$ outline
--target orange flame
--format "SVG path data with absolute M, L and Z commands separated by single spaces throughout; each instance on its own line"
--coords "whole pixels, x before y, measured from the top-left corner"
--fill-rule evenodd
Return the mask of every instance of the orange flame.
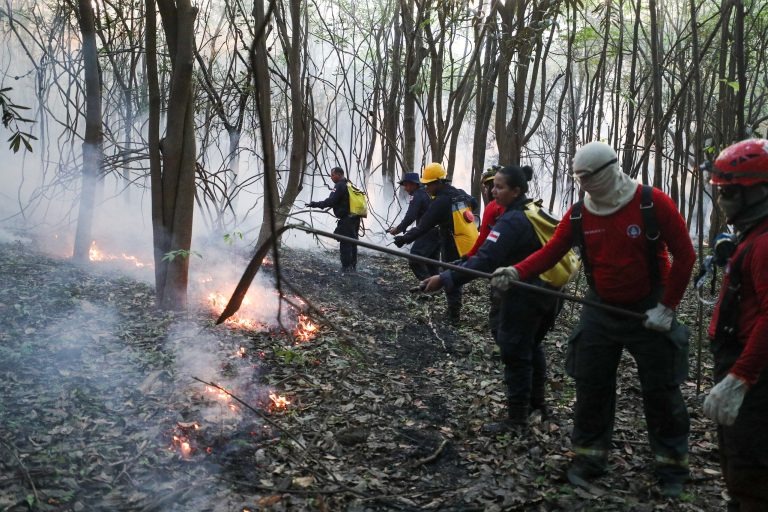
M 291 402 L 286 399 L 286 397 L 273 393 L 269 393 L 269 397 L 272 402 L 272 410 L 283 410 L 287 409 L 287 407 Z
M 192 452 L 192 448 L 188 439 L 186 436 L 177 435 L 173 435 L 172 440 L 172 449 L 178 448 L 179 452 L 185 459 L 189 457 Z
M 227 403 L 231 401 L 231 395 L 226 392 L 225 390 L 217 388 L 212 386 L 206 385 L 205 390 L 208 393 L 212 395 L 217 399 L 223 402 Z
M 205 392 L 212 397 L 217 400 L 227 405 L 230 410 L 235 413 L 239 412 L 239 407 L 234 403 L 231 395 L 226 391 L 222 389 L 207 385 L 205 387 Z
M 259 312 L 259 302 L 246 295 L 243 299 L 239 310 L 224 322 L 231 326 L 249 330 L 267 330 L 270 326 L 262 321 L 249 317 L 249 313 L 257 316 Z M 297 325 L 294 330 L 294 336 L 301 342 L 311 341 L 318 335 L 318 326 L 312 322 L 308 316 L 299 313 Z M 231 298 L 218 291 L 212 291 L 207 294 L 207 304 L 210 311 L 217 315 L 221 314 Z M 213 279 L 209 276 L 198 279 L 201 284 L 212 283 Z M 245 358 L 245 349 L 241 348 L 237 355 Z M 301 304 L 305 304 L 301 299 L 295 298 Z
M 298 323 L 295 331 L 295 335 L 298 340 L 302 342 L 308 342 L 315 338 L 318 333 L 318 327 L 305 315 L 299 313 Z
M 190 440 L 187 433 L 191 431 L 197 431 L 200 429 L 200 425 L 196 422 L 184 423 L 186 422 L 177 422 L 176 429 L 179 433 L 172 436 L 171 446 L 170 449 L 174 450 L 178 449 L 183 458 L 188 459 L 194 450 L 192 447 Z
M 139 260 L 136 256 L 130 255 L 123 253 L 119 256 L 108 254 L 99 249 L 94 239 L 89 249 L 89 260 L 94 262 L 113 261 L 121 260 L 131 263 L 138 268 L 143 268 L 147 266 L 153 266 Z
M 225 323 L 240 328 L 252 330 L 260 330 L 266 327 L 264 323 L 247 317 L 243 315 L 243 310 L 247 310 L 252 303 L 250 298 L 246 296 L 243 301 L 241 307 L 241 311 L 228 318 Z M 218 315 L 224 310 L 229 301 L 228 297 L 217 291 L 208 293 L 208 303 L 211 311 Z

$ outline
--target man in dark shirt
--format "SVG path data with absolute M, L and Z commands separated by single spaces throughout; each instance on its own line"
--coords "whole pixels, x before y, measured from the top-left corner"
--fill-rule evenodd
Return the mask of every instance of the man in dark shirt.
M 432 200 L 428 193 L 421 185 L 418 173 L 411 172 L 405 174 L 404 178 L 398 183 L 410 194 L 410 202 L 405 215 L 401 222 L 387 231 L 389 234 L 396 235 L 403 233 L 414 221 L 417 226 L 421 218 L 428 208 Z M 440 253 L 440 240 L 438 228 L 433 228 L 415 240 L 411 246 L 410 253 L 439 261 Z M 410 260 L 409 265 L 415 276 L 421 281 L 431 276 L 438 274 L 439 268 L 435 265 Z
M 473 199 L 465 192 L 450 185 L 445 168 L 439 163 L 433 162 L 425 166 L 420 181 L 426 185 L 427 192 L 434 198 L 420 220 L 417 226 L 406 233 L 395 237 L 394 243 L 398 247 L 411 243 L 436 227 L 439 228 L 441 247 L 441 260 L 449 262 L 457 260 L 460 256 L 454 237 L 453 214 L 453 207 L 455 196 L 460 196 L 465 199 L 467 204 L 471 204 Z M 460 322 L 462 299 L 461 287 L 457 286 L 450 291 L 446 291 L 449 320 L 455 324 Z M 474 243 L 475 239 L 471 239 L 470 246 Z
M 331 171 L 330 177 L 335 185 L 333 190 L 328 198 L 322 201 L 312 201 L 306 205 L 311 208 L 332 208 L 334 216 L 339 220 L 333 233 L 350 238 L 357 239 L 361 220 L 359 216 L 350 213 L 349 196 L 347 185 L 347 180 L 344 176 L 344 170 L 339 167 L 334 167 Z M 356 272 L 358 250 L 356 244 L 341 241 L 339 246 L 342 272 Z

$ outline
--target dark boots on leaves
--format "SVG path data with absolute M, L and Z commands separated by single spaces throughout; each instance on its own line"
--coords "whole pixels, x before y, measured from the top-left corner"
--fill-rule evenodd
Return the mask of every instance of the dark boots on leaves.
M 546 420 L 550 418 L 550 411 L 547 406 L 543 403 L 537 405 L 531 405 L 531 413 L 538 412 L 540 416 L 542 421 Z
M 545 391 L 544 382 L 540 386 L 536 385 L 531 393 L 530 406 L 531 412 L 538 411 L 543 421 L 550 417 L 550 412 L 545 401 Z
M 566 472 L 566 478 L 572 485 L 588 489 L 592 486 L 591 481 L 605 474 L 605 469 L 576 459 L 571 465 Z
M 528 424 L 529 406 L 526 404 L 508 404 L 508 417 L 502 421 L 484 424 L 481 429 L 482 432 L 489 435 L 509 434 L 518 435 L 523 435 L 527 429 Z
M 460 325 L 461 319 L 461 306 L 457 306 L 449 305 L 448 308 L 448 319 L 451 325 L 456 326 Z

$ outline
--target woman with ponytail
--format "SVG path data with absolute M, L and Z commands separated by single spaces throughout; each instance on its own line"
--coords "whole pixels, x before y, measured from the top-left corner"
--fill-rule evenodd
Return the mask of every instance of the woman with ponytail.
M 504 366 L 504 380 L 507 397 L 507 417 L 501 421 L 484 425 L 483 430 L 490 434 L 510 430 L 521 433 L 527 425 L 529 414 L 533 408 L 546 415 L 545 399 L 546 360 L 541 341 L 553 324 L 558 308 L 558 300 L 552 296 L 512 287 L 501 295 L 500 307 L 496 312 L 492 311 L 491 326 L 497 326 L 494 335 Z M 531 201 L 527 196 L 529 182 L 533 175 L 533 169 L 528 166 L 522 167 L 513 165 L 501 168 L 494 176 L 493 195 L 496 201 L 504 210 L 476 254 L 462 263 L 463 267 L 484 272 L 491 272 L 499 267 L 511 265 L 521 261 L 542 247 L 533 228 L 523 210 L 526 204 Z M 430 292 L 443 288 L 450 290 L 471 280 L 475 277 L 455 270 L 447 270 L 422 282 L 422 290 Z M 544 287 L 548 286 L 536 276 L 527 282 Z

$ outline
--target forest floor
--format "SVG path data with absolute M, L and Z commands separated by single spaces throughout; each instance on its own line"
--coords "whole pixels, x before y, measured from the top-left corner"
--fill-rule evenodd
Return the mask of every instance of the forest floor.
M 521 510 L 712 511 L 725 509 L 714 425 L 701 415 L 701 397 L 695 393 L 696 340 L 692 339 L 690 380 L 682 385 L 691 416 L 690 460 L 693 478 L 679 501 L 662 498 L 654 482 L 637 376 L 630 358 L 623 359 L 619 380 L 616 425 L 609 473 L 588 490 L 570 487 L 562 476 L 572 455 L 569 438 L 574 400 L 573 382 L 562 371 L 567 337 L 579 312 L 578 305 L 567 304 L 546 341 L 550 377 L 547 398 L 553 414 L 548 420 L 534 414 L 527 437 L 483 435 L 481 425 L 504 415 L 500 364 L 487 328 L 487 282 L 475 282 L 466 287 L 463 323 L 455 328 L 444 322 L 445 300 L 441 294 L 429 297 L 408 293 L 416 283 L 404 260 L 364 252 L 357 275 L 339 275 L 336 252 L 284 250 L 281 257 L 282 283 L 289 297 L 301 296 L 309 304 L 304 309 L 319 329 L 304 342 L 294 325 L 259 329 L 214 324 L 216 317 L 207 307 L 195 307 L 182 316 L 156 312 L 151 287 L 96 266 L 83 267 L 36 252 L 33 244 L 5 243 L 0 244 L 0 511 L 67 511 L 426 510 Z M 697 305 L 690 293 L 678 315 L 693 327 Z M 237 398 L 218 392 L 195 379 L 223 386 Z M 710 387 L 708 356 L 704 350 L 704 389 Z

